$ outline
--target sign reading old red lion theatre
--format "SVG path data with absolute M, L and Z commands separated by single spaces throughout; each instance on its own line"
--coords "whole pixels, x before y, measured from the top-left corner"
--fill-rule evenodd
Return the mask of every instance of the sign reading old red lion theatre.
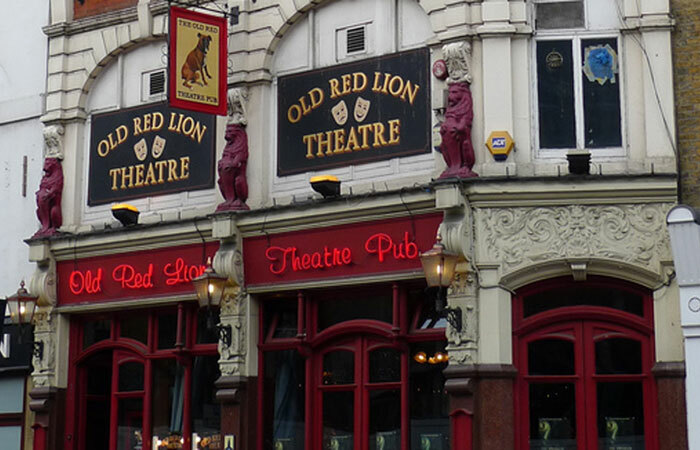
M 212 243 L 203 248 L 203 245 L 191 245 L 96 257 L 77 260 L 61 261 L 57 263 L 58 288 L 58 304 L 62 305 L 158 297 L 171 295 L 195 293 L 191 280 L 205 271 L 204 256 L 213 257 L 218 247 L 218 243 Z
M 244 239 L 243 246 L 246 286 L 252 286 L 385 273 L 401 273 L 421 270 L 419 254 L 431 248 L 434 243 L 437 230 L 443 215 L 428 215 L 366 223 L 349 224 L 317 230 L 309 230 L 285 233 L 272 236 L 257 236 Z
M 333 167 L 337 167 L 430 152 L 430 79 L 428 75 L 429 57 L 427 49 L 419 49 L 282 77 L 278 81 L 278 154 L 277 169 L 278 175 L 286 175 Z

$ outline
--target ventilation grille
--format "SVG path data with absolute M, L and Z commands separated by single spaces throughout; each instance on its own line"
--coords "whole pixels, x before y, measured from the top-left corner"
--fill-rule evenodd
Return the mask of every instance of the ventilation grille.
M 346 39 L 347 46 L 346 48 L 347 54 L 356 53 L 365 51 L 365 26 L 353 28 L 347 30 L 347 41 Z
M 149 96 L 152 96 L 164 93 L 165 91 L 165 71 L 158 71 L 150 73 L 149 78 Z

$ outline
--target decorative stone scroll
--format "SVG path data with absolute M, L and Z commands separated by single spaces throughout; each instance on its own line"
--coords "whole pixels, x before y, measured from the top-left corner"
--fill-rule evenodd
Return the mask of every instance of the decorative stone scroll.
M 52 307 L 43 307 L 36 312 L 34 318 L 35 327 L 34 332 L 34 342 L 42 344 L 43 348 L 41 358 L 34 354 L 32 363 L 34 370 L 32 373 L 32 378 L 35 387 L 44 387 L 55 386 L 56 358 L 55 351 L 56 344 L 55 340 L 56 332 L 56 326 Z
M 248 295 L 244 293 L 237 287 L 227 289 L 221 304 L 220 320 L 221 326 L 231 326 L 231 346 L 225 346 L 220 340 L 219 345 L 219 352 L 220 354 L 219 365 L 222 376 L 240 375 L 244 372 L 244 368 L 246 363 L 247 345 L 247 338 L 246 334 L 247 324 L 247 303 L 249 300 Z
M 595 258 L 626 262 L 658 274 L 661 262 L 671 260 L 669 239 L 665 221 L 666 214 L 673 205 L 662 203 L 649 204 L 613 205 L 579 205 L 544 207 L 528 207 L 501 209 L 479 209 L 479 230 L 484 230 L 479 244 L 485 253 L 480 259 L 500 263 L 505 274 L 524 267 L 549 261 L 579 258 Z

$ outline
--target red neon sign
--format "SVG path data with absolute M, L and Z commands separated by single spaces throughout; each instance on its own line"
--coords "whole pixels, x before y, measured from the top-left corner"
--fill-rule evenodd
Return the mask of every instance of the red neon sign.
M 406 271 L 420 269 L 419 255 L 421 250 L 429 250 L 434 242 L 436 230 L 441 220 L 441 215 L 428 215 L 411 218 L 389 220 L 380 222 L 346 225 L 311 231 L 285 233 L 269 238 L 265 236 L 246 238 L 243 245 L 246 285 L 253 285 L 332 277 L 342 277 L 375 273 Z
M 193 292 L 192 279 L 202 274 L 206 268 L 202 263 L 202 246 L 198 245 L 163 249 L 86 259 L 77 261 L 63 261 L 58 263 L 57 269 L 59 280 L 59 304 L 69 304 L 87 302 L 116 300 L 146 296 L 155 296 Z M 218 244 L 209 244 L 206 248 L 206 255 L 213 256 Z

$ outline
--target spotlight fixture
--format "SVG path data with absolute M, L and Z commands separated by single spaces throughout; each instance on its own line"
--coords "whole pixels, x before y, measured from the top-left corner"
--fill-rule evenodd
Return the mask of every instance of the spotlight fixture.
M 325 198 L 329 198 L 338 197 L 340 194 L 340 182 L 337 177 L 329 175 L 322 175 L 320 176 L 315 176 L 310 179 L 310 183 L 313 190 L 321 194 Z
M 135 207 L 131 205 L 124 203 L 116 204 L 111 207 L 112 213 L 115 218 L 124 226 L 132 226 L 137 224 L 139 215 L 139 210 Z

